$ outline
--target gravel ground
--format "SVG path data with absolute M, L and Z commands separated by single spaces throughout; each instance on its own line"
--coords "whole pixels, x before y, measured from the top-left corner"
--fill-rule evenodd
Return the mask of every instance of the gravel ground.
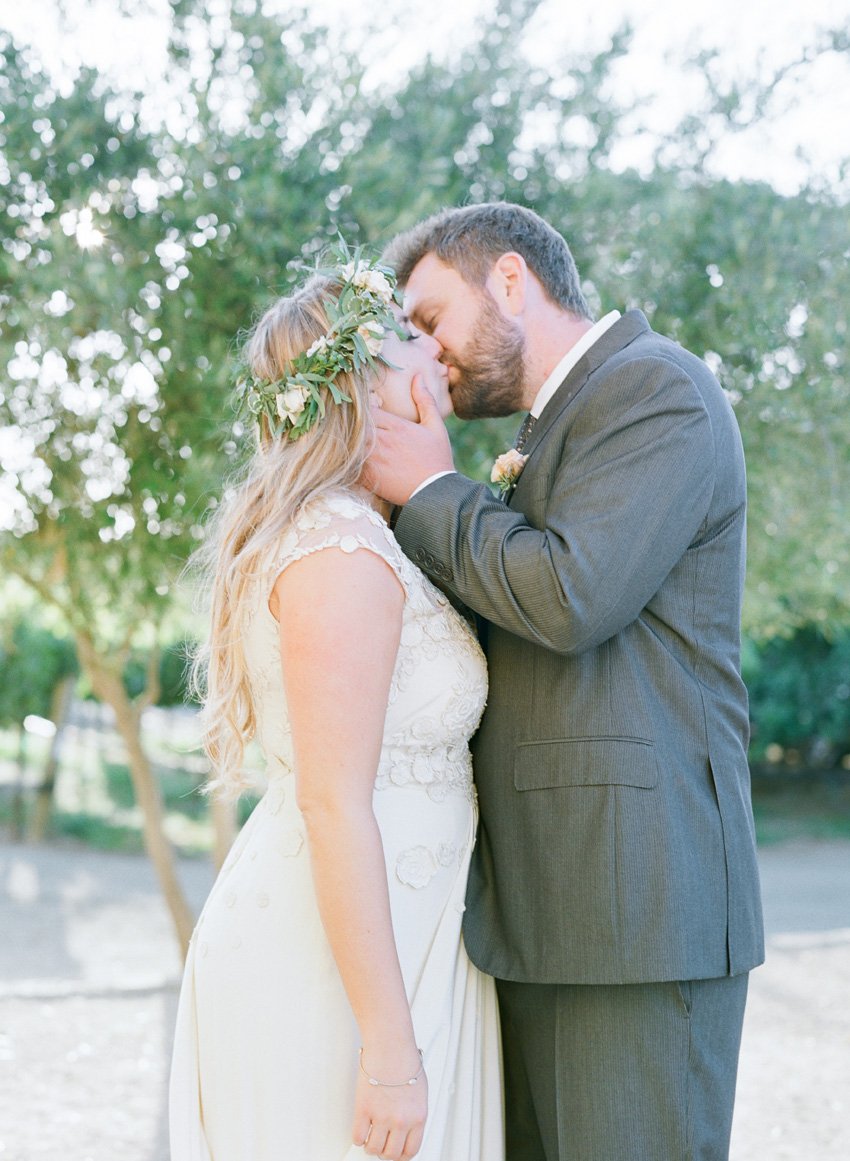
M 106 854 L 79 848 L 14 845 L 0 854 L 0 1161 L 166 1161 L 166 1079 L 180 968 L 170 926 L 148 863 L 141 857 Z M 849 1161 L 850 1144 L 850 842 L 790 843 L 762 850 L 761 857 L 769 941 L 768 963 L 751 976 L 731 1161 Z M 212 881 L 208 864 L 198 861 L 181 865 L 185 889 L 198 909 Z

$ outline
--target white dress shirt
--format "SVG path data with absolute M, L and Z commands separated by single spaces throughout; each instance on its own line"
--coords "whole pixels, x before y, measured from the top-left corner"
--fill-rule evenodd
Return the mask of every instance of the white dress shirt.
M 531 416 L 538 418 L 549 401 L 581 358 L 621 316 L 619 311 L 613 310 L 598 321 L 570 348 L 548 376 L 537 393 L 530 411 Z M 434 474 L 422 482 L 411 494 L 411 498 L 437 479 L 454 473 L 448 469 Z

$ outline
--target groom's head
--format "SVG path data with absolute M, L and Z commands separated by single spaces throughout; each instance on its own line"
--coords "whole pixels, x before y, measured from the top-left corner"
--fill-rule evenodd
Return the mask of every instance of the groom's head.
M 525 407 L 524 400 L 536 390 L 534 363 L 528 356 L 528 337 L 562 316 L 584 320 L 590 317 L 569 247 L 561 235 L 532 210 L 509 203 L 491 203 L 441 211 L 394 239 L 384 257 L 395 269 L 405 292 L 405 309 L 415 326 L 436 337 L 442 348 L 442 361 L 448 365 L 454 411 L 463 418 L 506 415 Z

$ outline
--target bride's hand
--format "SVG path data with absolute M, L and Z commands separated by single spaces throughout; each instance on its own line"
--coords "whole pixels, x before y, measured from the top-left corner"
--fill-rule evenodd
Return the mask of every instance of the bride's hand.
M 364 1146 L 366 1154 L 390 1161 L 408 1161 L 416 1155 L 421 1147 L 427 1111 L 427 1079 L 422 1069 L 415 1084 L 371 1085 L 363 1071 L 358 1073 L 353 1130 L 353 1143 Z M 363 1066 L 376 1067 L 378 1060 L 373 1066 L 365 1052 Z M 393 1080 L 394 1076 L 378 1073 L 376 1068 L 376 1074 L 380 1079 Z M 421 1062 L 414 1067 L 421 1067 Z

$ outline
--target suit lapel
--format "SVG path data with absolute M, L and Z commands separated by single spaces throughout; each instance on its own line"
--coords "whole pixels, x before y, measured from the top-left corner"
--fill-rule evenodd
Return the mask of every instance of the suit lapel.
M 530 456 L 564 411 L 580 392 L 594 371 L 611 357 L 632 343 L 637 337 L 650 331 L 648 321 L 640 310 L 631 310 L 618 319 L 580 359 L 546 405 L 531 431 L 524 448 L 524 455 Z

